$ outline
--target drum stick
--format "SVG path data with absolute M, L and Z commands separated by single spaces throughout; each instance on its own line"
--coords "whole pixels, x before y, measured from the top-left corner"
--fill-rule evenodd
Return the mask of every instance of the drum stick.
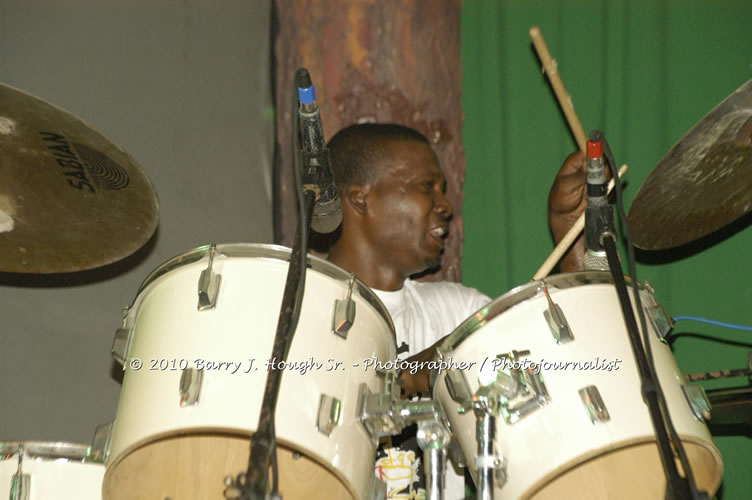
M 539 28 L 535 26 L 530 29 L 530 36 L 550 82 L 552 86 L 574 136 L 579 148 L 584 154 L 586 150 L 586 135 L 577 115 L 574 108 L 571 98 L 567 92 L 557 70 L 557 63 L 552 59 Z
M 584 211 L 579 218 L 562 239 L 534 276 L 532 280 L 538 280 L 543 278 L 548 275 L 553 268 L 584 229 L 585 219 Z M 629 167 L 625 164 L 619 169 L 618 174 L 620 179 Z M 614 179 L 612 178 L 609 183 L 608 189 L 609 194 L 614 186 Z

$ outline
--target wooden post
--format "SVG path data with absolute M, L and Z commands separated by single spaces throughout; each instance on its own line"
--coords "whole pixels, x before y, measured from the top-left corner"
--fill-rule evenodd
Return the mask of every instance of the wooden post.
M 294 71 L 301 66 L 308 69 L 316 89 L 326 140 L 343 127 L 360 122 L 397 123 L 415 128 L 426 135 L 435 150 L 447 179 L 447 195 L 455 210 L 440 272 L 426 278 L 460 281 L 461 242 L 463 238 L 462 209 L 465 163 L 461 135 L 463 117 L 461 107 L 460 0 L 382 0 L 376 1 L 330 0 L 276 0 L 275 5 L 277 33 L 275 42 L 277 129 L 279 154 L 275 180 L 275 242 L 290 246 L 297 221 L 297 212 L 292 170 L 293 156 L 291 137 L 294 97 Z

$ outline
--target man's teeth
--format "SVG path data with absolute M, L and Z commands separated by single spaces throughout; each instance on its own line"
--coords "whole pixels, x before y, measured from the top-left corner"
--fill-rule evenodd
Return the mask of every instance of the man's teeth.
M 443 236 L 446 232 L 446 230 L 442 227 L 438 227 L 431 230 L 431 234 L 432 234 L 435 236 Z

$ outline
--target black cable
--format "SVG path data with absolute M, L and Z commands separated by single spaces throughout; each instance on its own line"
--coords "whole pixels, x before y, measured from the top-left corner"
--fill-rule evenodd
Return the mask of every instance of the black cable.
M 276 427 L 272 434 L 273 440 L 271 446 L 271 455 L 272 463 L 271 461 L 272 479 L 272 495 L 278 495 L 279 480 L 278 479 L 278 458 L 276 442 Z

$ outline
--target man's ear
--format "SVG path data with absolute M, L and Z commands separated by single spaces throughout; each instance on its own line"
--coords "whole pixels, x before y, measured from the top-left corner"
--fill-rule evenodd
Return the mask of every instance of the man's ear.
M 344 194 L 347 202 L 354 210 L 360 214 L 365 214 L 367 207 L 367 200 L 370 189 L 370 184 L 364 184 L 362 185 L 351 185 L 347 187 Z

